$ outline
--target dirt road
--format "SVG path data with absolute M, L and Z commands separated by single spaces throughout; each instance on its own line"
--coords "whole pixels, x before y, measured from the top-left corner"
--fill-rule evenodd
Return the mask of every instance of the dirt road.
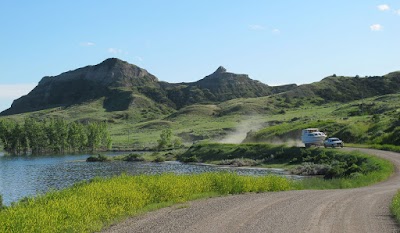
M 112 233 L 117 232 L 210 232 L 221 233 L 244 232 L 248 233 L 253 232 L 335 232 L 339 233 L 348 232 L 377 232 L 381 233 L 388 232 L 400 232 L 400 228 L 390 214 L 389 207 L 392 198 L 400 186 L 400 175 L 399 171 L 400 163 L 400 154 L 376 150 L 360 149 L 361 151 L 391 160 L 396 166 L 396 172 L 389 180 L 372 186 L 354 189 L 342 190 L 323 190 L 311 191 L 307 190 L 270 193 L 239 195 L 195 201 L 160 210 L 138 217 L 129 219 L 122 223 L 113 226 L 104 232 Z

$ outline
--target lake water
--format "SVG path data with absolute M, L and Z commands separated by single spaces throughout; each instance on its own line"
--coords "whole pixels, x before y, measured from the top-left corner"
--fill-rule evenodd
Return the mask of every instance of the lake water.
M 43 193 L 52 189 L 59 189 L 67 187 L 77 182 L 85 180 L 89 180 L 97 176 L 108 177 L 125 173 L 134 175 L 139 174 L 158 174 L 166 172 L 172 172 L 178 174 L 198 173 L 227 170 L 246 175 L 262 175 L 273 174 L 286 175 L 284 171 L 279 169 L 268 169 L 238 168 L 196 165 L 176 162 L 153 163 L 145 162 L 126 162 L 122 161 L 104 162 L 84 162 L 90 155 L 80 155 L 46 156 L 32 157 L 28 156 L 22 157 L 14 157 L 4 156 L 0 151 L 0 193 L 3 197 L 3 204 L 8 205 L 26 196 L 32 196 Z

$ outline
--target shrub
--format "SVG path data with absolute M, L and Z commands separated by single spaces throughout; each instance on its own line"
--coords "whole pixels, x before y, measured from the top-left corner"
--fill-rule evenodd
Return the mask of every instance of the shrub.
M 165 157 L 164 157 L 160 155 L 156 156 L 156 158 L 152 161 L 157 162 L 165 162 Z
M 87 162 L 101 162 L 110 161 L 110 160 L 107 156 L 98 154 L 97 156 L 91 156 L 86 159 Z
M 289 171 L 293 174 L 298 175 L 325 175 L 331 168 L 331 166 L 330 165 L 322 164 L 315 164 L 311 162 L 305 162 L 291 170 Z
M 178 157 L 179 160 L 185 162 L 194 162 L 193 159 L 200 162 L 207 162 L 224 160 L 224 164 L 238 164 L 249 163 L 249 161 L 259 161 L 266 164 L 275 163 L 286 163 L 292 165 L 301 165 L 293 172 L 304 173 L 318 173 L 328 179 L 334 178 L 347 177 L 354 173 L 360 173 L 365 174 L 379 170 L 379 165 L 369 157 L 359 153 L 334 150 L 329 150 L 317 148 L 306 149 L 295 147 L 276 146 L 265 144 L 221 144 L 213 143 L 196 144 L 183 154 Z
M 3 198 L 1 194 L 0 195 L 0 209 L 1 211 L 4 207 L 3 202 Z
M 145 160 L 142 155 L 133 153 L 130 154 L 123 158 L 124 161 L 133 162 L 140 162 Z
M 260 164 L 260 162 L 256 160 L 244 158 L 234 158 L 236 159 L 228 160 L 223 160 L 218 163 L 218 165 L 229 165 L 238 167 L 247 166 L 255 166 Z

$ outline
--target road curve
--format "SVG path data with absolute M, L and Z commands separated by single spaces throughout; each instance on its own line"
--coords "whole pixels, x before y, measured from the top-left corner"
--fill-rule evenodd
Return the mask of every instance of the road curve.
M 400 228 L 390 214 L 389 206 L 392 198 L 400 187 L 400 153 L 395 153 L 369 149 L 356 149 L 364 152 L 388 159 L 396 165 L 396 173 L 387 180 L 375 185 L 361 188 L 342 190 L 308 190 L 252 194 L 236 195 L 194 201 L 148 213 L 142 216 L 131 218 L 121 223 L 112 226 L 104 231 L 108 233 L 125 232 L 172 232 L 176 233 L 183 232 L 210 232 L 223 233 L 244 232 L 248 233 L 255 232 L 360 232 L 387 233 L 400 232 Z M 349 148 L 345 149 L 354 150 Z

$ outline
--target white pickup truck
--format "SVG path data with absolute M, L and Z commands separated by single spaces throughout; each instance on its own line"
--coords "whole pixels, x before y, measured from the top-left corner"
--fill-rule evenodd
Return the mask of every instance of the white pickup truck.
M 329 138 L 324 141 L 324 146 L 325 148 L 330 147 L 334 148 L 337 147 L 344 147 L 344 145 L 343 141 L 338 138 Z

